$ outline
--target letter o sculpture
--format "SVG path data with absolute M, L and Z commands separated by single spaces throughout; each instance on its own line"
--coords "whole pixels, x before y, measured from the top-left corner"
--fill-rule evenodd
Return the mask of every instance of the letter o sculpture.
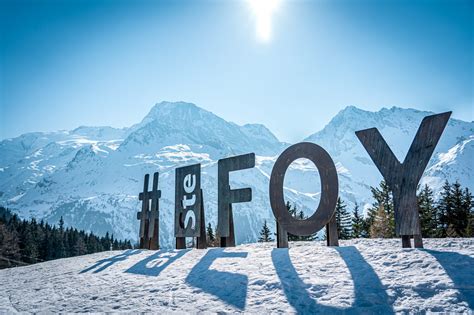
M 303 236 L 312 234 L 322 229 L 331 219 L 334 214 L 338 196 L 338 178 L 335 165 L 329 154 L 321 147 L 313 143 L 306 142 L 302 142 L 291 146 L 284 151 L 278 158 L 272 170 L 269 187 L 271 208 L 279 224 L 288 232 L 294 235 Z M 299 220 L 291 216 L 285 204 L 283 188 L 285 174 L 290 164 L 298 158 L 305 158 L 313 162 L 318 169 L 321 181 L 321 194 L 320 201 L 315 213 L 305 220 Z

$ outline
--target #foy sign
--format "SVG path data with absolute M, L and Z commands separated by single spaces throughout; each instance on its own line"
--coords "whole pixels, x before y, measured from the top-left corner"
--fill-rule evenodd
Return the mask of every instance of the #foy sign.
M 338 177 L 334 162 L 326 150 L 315 143 L 303 142 L 288 147 L 278 158 L 273 167 L 269 183 L 269 192 L 270 204 L 277 223 L 277 247 L 288 247 L 288 233 L 301 236 L 313 234 L 326 226 L 328 246 L 338 246 L 337 228 L 334 215 L 338 194 Z M 451 112 L 424 117 L 422 122 L 403 162 L 398 161 L 388 145 L 376 128 L 357 131 L 356 135 L 383 176 L 393 193 L 394 201 L 395 223 L 396 234 L 402 237 L 402 247 L 411 247 L 410 239 L 413 235 L 415 247 L 423 247 L 421 236 L 416 190 L 417 186 L 449 119 Z M 198 248 L 207 248 L 206 239 L 203 193 L 201 187 L 201 164 L 194 164 L 176 169 L 175 186 L 175 226 L 176 248 L 186 248 L 185 237 L 196 237 Z M 310 159 L 316 166 L 320 175 L 322 191 L 319 204 L 314 214 L 304 220 L 297 220 L 290 215 L 285 205 L 283 186 L 285 174 L 291 163 L 300 158 Z M 229 173 L 255 167 L 255 153 L 250 153 L 218 160 L 218 222 L 217 231 L 220 236 L 220 247 L 235 246 L 235 240 L 232 204 L 242 202 L 251 202 L 253 193 L 250 188 L 231 189 L 229 182 Z M 162 192 L 158 190 L 158 173 L 154 173 L 153 190 L 148 192 L 149 174 L 145 176 L 144 190 L 138 198 L 143 201 L 142 210 L 137 217 L 141 220 L 140 229 L 140 248 L 155 249 L 159 247 L 158 241 L 159 229 L 158 202 Z

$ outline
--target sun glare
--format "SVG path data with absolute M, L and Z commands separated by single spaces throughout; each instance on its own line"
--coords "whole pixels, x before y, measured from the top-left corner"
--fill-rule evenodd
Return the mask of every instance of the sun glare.
M 256 34 L 257 38 L 263 42 L 270 42 L 272 35 L 272 16 L 278 8 L 280 6 L 281 0 L 247 0 L 249 3 L 251 9 L 255 16 L 256 22 Z

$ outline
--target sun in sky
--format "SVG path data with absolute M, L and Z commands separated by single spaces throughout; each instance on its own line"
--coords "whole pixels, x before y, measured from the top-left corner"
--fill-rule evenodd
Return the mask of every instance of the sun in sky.
M 273 15 L 277 10 L 281 3 L 281 0 L 247 0 L 250 6 L 251 10 L 255 16 L 256 24 L 256 33 L 257 39 L 263 42 L 269 42 L 272 37 L 272 19 Z

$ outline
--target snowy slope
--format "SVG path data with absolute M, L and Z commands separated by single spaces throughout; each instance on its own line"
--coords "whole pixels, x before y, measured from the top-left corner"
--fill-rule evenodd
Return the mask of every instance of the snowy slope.
M 0 142 L 0 204 L 8 207 L 25 217 L 36 217 L 56 224 L 62 215 L 67 225 L 103 234 L 108 231 L 120 238 L 136 239 L 138 227 L 136 213 L 139 208 L 138 194 L 142 189 L 144 174 L 159 171 L 162 196 L 160 200 L 161 245 L 173 247 L 174 171 L 176 167 L 202 162 L 202 183 L 207 221 L 215 227 L 217 220 L 217 159 L 249 152 L 256 152 L 256 168 L 230 174 L 232 187 L 252 187 L 254 201 L 234 206 L 237 243 L 254 242 L 265 219 L 273 229 L 274 221 L 268 198 L 269 176 L 276 158 L 288 144 L 282 143 L 263 125 L 253 124 L 238 126 L 192 104 L 163 102 L 154 106 L 141 122 L 128 128 L 116 129 L 109 127 L 80 127 L 75 130 L 50 133 L 32 133 Z M 399 108 L 383 109 L 378 112 L 367 112 L 353 106 L 341 111 L 323 130 L 305 139 L 323 146 L 330 153 L 336 163 L 339 175 L 341 196 L 350 206 L 357 201 L 363 206 L 371 202 L 369 186 L 377 186 L 382 177 L 353 132 L 370 127 L 378 127 L 398 157 L 403 158 L 423 117 L 431 113 Z M 463 185 L 474 189 L 472 170 L 474 124 L 452 119 L 442 137 L 422 182 L 430 183 L 437 190 L 445 179 L 459 179 Z M 310 215 L 319 202 L 319 177 L 311 162 L 299 160 L 292 164 L 285 178 L 286 198 Z
M 29 312 L 116 312 L 193 313 L 242 312 L 259 314 L 276 313 L 298 313 L 303 314 L 326 313 L 388 314 L 396 312 L 409 313 L 431 312 L 472 313 L 474 306 L 474 244 L 472 239 L 425 239 L 425 250 L 401 249 L 400 240 L 359 240 L 343 241 L 340 248 L 325 247 L 321 242 L 305 242 L 290 244 L 290 249 L 276 249 L 274 243 L 250 244 L 224 249 L 165 251 L 142 251 L 108 252 L 47 262 L 29 266 L 0 270 L 0 313 Z

